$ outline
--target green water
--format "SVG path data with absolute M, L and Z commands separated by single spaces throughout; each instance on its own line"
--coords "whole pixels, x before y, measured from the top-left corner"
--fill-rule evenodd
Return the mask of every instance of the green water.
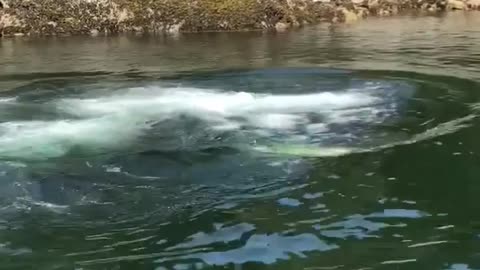
M 87 38 L 3 39 L 0 43 L 0 269 L 249 269 L 480 269 L 480 123 L 478 117 L 480 106 L 480 17 L 474 13 L 454 13 L 440 16 L 371 19 L 347 26 L 316 26 L 284 33 L 224 33 L 155 37 L 132 36 Z

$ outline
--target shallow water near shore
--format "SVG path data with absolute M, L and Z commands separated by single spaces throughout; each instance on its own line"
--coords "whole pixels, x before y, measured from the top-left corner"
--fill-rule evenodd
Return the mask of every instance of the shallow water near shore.
M 447 15 L 369 19 L 352 25 L 314 26 L 283 33 L 228 33 L 188 34 L 175 37 L 129 36 L 87 38 L 3 39 L 0 43 L 0 269 L 385 269 L 480 269 L 480 182 L 480 123 L 478 117 L 480 106 L 480 17 L 474 13 L 451 13 Z

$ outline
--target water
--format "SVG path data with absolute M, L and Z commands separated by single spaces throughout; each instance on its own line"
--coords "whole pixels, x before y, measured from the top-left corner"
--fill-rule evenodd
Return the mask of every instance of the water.
M 480 269 L 480 202 L 478 198 L 480 171 L 479 110 L 480 18 L 475 14 L 454 13 L 440 16 L 373 19 L 346 26 L 319 26 L 278 34 L 246 33 L 193 34 L 167 38 L 129 36 L 102 38 L 5 39 L 0 42 L 0 269 L 378 269 Z

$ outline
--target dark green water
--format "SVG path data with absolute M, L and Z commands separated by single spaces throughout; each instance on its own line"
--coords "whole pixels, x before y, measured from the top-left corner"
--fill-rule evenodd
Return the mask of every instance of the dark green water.
M 177 37 L 147 37 L 3 39 L 0 44 L 0 269 L 307 269 L 480 269 L 480 104 L 480 15 L 457 13 L 444 16 L 373 19 L 349 26 L 313 27 L 280 34 L 242 33 L 185 35 Z

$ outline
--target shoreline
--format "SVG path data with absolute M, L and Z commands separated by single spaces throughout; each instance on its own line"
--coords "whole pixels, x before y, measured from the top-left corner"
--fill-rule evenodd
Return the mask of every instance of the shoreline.
M 282 31 L 307 25 L 322 23 L 351 23 L 367 17 L 381 17 L 390 16 L 405 12 L 421 12 L 432 13 L 450 11 L 480 10 L 480 0 L 329 0 L 199 0 L 195 1 L 177 0 L 0 0 L 0 37 L 33 36 L 109 35 L 123 33 L 139 33 L 170 34 L 198 32 L 234 32 L 257 31 Z

